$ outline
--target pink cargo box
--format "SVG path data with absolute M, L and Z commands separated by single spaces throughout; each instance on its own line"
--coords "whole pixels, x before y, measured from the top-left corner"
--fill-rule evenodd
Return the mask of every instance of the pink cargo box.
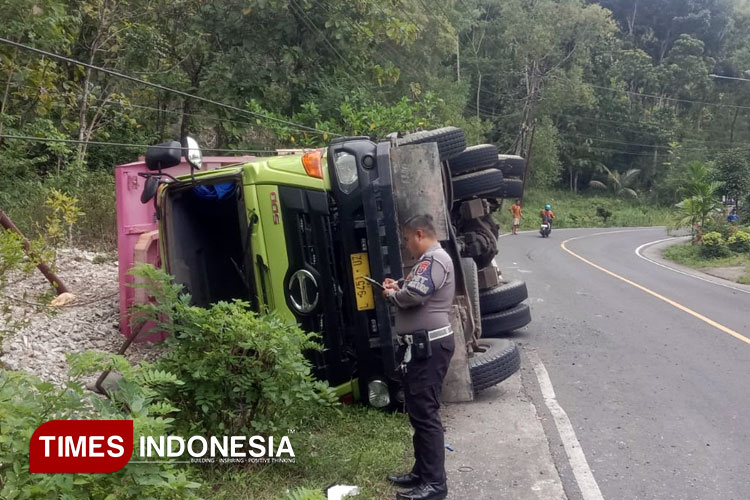
M 157 221 L 153 201 L 143 204 L 140 198 L 146 179 L 137 175 L 142 172 L 154 173 L 146 167 L 143 157 L 136 162 L 117 166 L 115 170 L 118 244 L 119 278 L 120 330 L 127 338 L 132 334 L 127 312 L 134 302 L 145 302 L 147 298 L 143 289 L 133 288 L 134 277 L 127 272 L 137 263 L 142 262 L 151 264 L 158 268 L 161 264 Z M 216 169 L 227 165 L 252 161 L 255 156 L 245 156 L 225 157 L 203 157 L 203 170 Z M 184 161 L 179 165 L 164 171 L 173 176 L 187 174 L 191 171 L 188 163 Z M 164 334 L 152 334 L 135 341 L 156 341 L 163 340 Z

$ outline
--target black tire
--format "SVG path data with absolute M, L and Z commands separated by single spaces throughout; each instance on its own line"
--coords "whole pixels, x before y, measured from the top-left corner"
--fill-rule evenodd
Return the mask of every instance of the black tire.
M 520 280 L 514 280 L 480 292 L 479 296 L 480 310 L 482 315 L 486 315 L 506 310 L 515 306 L 520 303 L 528 297 L 528 293 L 526 283 Z
M 510 179 L 504 178 L 503 182 L 500 188 L 493 192 L 489 197 L 494 198 L 513 199 L 522 197 L 523 193 L 523 184 L 522 180 L 516 179 Z
M 450 170 L 454 176 L 481 170 L 492 167 L 497 163 L 498 152 L 496 146 L 489 144 L 483 144 L 466 148 L 466 149 L 453 159 L 449 161 Z
M 531 322 L 531 316 L 529 306 L 524 303 L 519 303 L 514 307 L 494 313 L 482 315 L 482 332 L 483 338 L 492 337 L 496 337 L 508 332 L 521 328 Z
M 490 168 L 477 172 L 454 177 L 453 180 L 453 194 L 454 201 L 464 200 L 472 197 L 490 194 L 502 188 L 503 184 L 503 176 L 502 172 L 494 168 Z
M 469 359 L 470 372 L 474 391 L 478 392 L 493 386 L 505 380 L 520 369 L 520 354 L 518 348 L 514 342 L 504 339 L 482 339 L 478 341 L 480 348 L 484 348 L 486 352 L 476 352 L 473 357 Z
M 526 162 L 522 157 L 515 155 L 504 155 L 500 154 L 497 158 L 496 168 L 501 170 L 506 177 L 523 177 L 526 167 Z
M 466 139 L 463 130 L 456 127 L 445 127 L 437 129 L 408 134 L 398 140 L 398 145 L 420 144 L 437 142 L 440 160 L 445 161 L 454 158 L 466 148 Z

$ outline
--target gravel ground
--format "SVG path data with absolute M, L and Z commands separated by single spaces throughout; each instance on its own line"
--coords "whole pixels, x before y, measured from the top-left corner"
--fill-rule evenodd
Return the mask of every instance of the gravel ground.
M 38 306 L 47 303 L 55 296 L 50 294 L 50 285 L 36 269 L 29 277 L 13 276 L 0 297 L 0 304 L 10 308 L 11 315 L 0 319 L 0 338 L 0 361 L 5 369 L 24 370 L 59 385 L 67 381 L 67 369 L 66 354 L 94 350 L 109 352 L 117 352 L 125 338 L 119 331 L 118 267 L 112 256 L 74 249 L 66 249 L 58 251 L 57 264 L 57 274 L 76 298 L 70 305 L 55 308 Z M 126 356 L 133 362 L 155 358 L 157 351 L 151 343 L 134 344 L 127 349 Z M 21 328 L 14 327 L 10 324 L 20 320 L 25 322 Z

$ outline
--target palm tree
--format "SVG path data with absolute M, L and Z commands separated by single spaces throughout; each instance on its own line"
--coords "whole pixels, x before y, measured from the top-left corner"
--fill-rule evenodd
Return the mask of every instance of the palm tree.
M 687 196 L 692 196 L 695 194 L 699 194 L 704 187 L 705 184 L 709 182 L 709 169 L 707 165 L 698 161 L 693 161 L 688 164 L 684 173 L 685 175 L 682 185 L 677 190 L 680 195 Z
M 705 180 L 694 182 L 689 187 L 689 196 L 675 206 L 680 210 L 677 221 L 677 227 L 684 227 L 690 224 L 691 230 L 691 234 L 695 241 L 695 233 L 696 225 L 702 229 L 707 217 L 712 214 L 721 211 L 723 205 L 717 193 L 721 185 L 721 182 L 710 182 Z
M 638 198 L 638 193 L 634 188 L 641 171 L 640 169 L 630 169 L 621 174 L 619 171 L 611 170 L 604 165 L 600 166 L 607 172 L 604 181 L 593 180 L 589 182 L 589 186 L 596 189 L 606 190 L 615 196 L 626 196 L 634 198 Z

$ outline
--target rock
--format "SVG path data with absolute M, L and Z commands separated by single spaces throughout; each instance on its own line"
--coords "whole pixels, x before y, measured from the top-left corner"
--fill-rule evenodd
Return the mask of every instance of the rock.
M 75 295 L 69 292 L 66 292 L 61 294 L 56 297 L 50 302 L 50 306 L 55 307 L 59 307 L 67 305 L 75 301 L 76 297 Z

